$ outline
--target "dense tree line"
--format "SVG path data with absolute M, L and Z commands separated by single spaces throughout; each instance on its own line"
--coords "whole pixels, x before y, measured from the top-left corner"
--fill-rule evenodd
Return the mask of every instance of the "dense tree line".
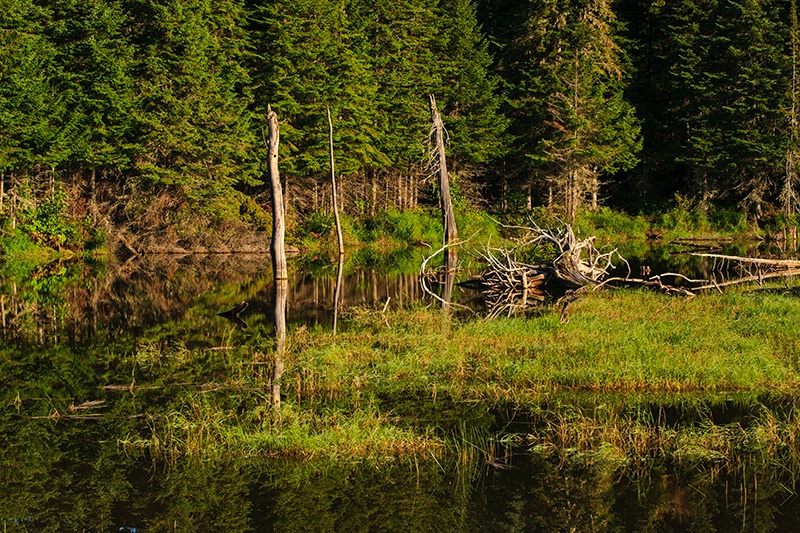
M 94 216 L 98 202 L 114 220 L 133 220 L 151 199 L 166 192 L 183 199 L 175 204 L 225 217 L 254 217 L 254 198 L 262 193 L 264 115 L 269 103 L 282 122 L 282 164 L 290 208 L 303 213 L 327 207 L 330 196 L 326 180 L 328 147 L 325 105 L 333 110 L 337 159 L 345 211 L 363 215 L 387 207 L 412 208 L 422 199 L 435 200 L 426 160 L 429 125 L 427 94 L 435 94 L 449 133 L 450 166 L 461 200 L 486 201 L 501 209 L 547 204 L 569 216 L 604 201 L 639 210 L 655 208 L 678 193 L 702 203 L 736 206 L 755 216 L 780 209 L 790 214 L 797 206 L 797 14 L 794 0 L 460 0 L 378 2 L 363 0 L 2 0 L 0 17 L 0 172 L 0 209 L 6 220 L 38 219 L 43 233 L 59 219 L 37 211 L 44 201 L 59 207 L 68 197 L 72 214 Z

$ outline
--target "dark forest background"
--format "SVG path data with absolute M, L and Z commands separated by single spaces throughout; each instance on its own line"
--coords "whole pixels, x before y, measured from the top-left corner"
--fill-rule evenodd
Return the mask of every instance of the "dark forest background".
M 223 234 L 244 224 L 257 229 L 268 228 L 264 133 L 268 103 L 281 121 L 281 170 L 290 211 L 297 220 L 330 208 L 327 106 L 332 110 L 342 210 L 350 216 L 372 216 L 384 209 L 406 210 L 437 201 L 430 162 L 428 94 L 434 94 L 448 131 L 448 161 L 458 202 L 497 212 L 547 206 L 568 219 L 602 204 L 634 213 L 656 212 L 681 201 L 701 207 L 733 209 L 753 220 L 793 217 L 797 203 L 797 16 L 795 0 L 395 0 L 0 0 L 0 213 L 6 228 L 22 225 L 37 239 L 59 247 L 111 228 L 127 241 L 174 232 L 173 239 L 204 233 Z

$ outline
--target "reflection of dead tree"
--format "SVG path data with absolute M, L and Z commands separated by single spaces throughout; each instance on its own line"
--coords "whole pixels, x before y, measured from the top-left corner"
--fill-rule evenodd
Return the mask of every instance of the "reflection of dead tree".
M 421 287 L 426 294 L 441 302 L 445 311 L 448 311 L 451 306 L 470 311 L 473 311 L 468 307 L 452 302 L 452 292 L 457 266 L 457 254 L 448 248 L 459 246 L 467 241 L 455 241 L 447 245 L 444 245 L 429 256 L 423 259 L 420 268 L 420 274 L 419 278 Z M 441 267 L 435 268 L 428 266 L 432 259 L 442 253 L 445 253 L 445 262 Z M 433 290 L 433 284 L 441 284 L 443 288 L 441 296 Z

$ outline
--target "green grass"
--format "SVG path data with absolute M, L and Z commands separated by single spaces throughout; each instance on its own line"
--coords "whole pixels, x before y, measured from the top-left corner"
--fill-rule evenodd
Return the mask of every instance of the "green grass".
M 399 310 L 387 316 L 375 311 L 364 311 L 354 316 L 354 326 L 334 340 L 322 333 L 312 339 L 301 339 L 287 364 L 287 372 L 301 373 L 300 388 L 307 379 L 315 390 L 343 395 L 342 384 L 360 383 L 367 391 L 435 389 L 464 400 L 511 401 L 519 403 L 544 391 L 571 390 L 648 390 L 657 391 L 787 389 L 798 385 L 797 352 L 798 337 L 791 317 L 800 315 L 800 303 L 792 296 L 777 294 L 711 294 L 692 299 L 674 298 L 650 292 L 609 291 L 588 296 L 572 305 L 567 324 L 560 324 L 557 311 L 539 316 L 448 324 L 436 310 Z
M 492 406 L 541 413 L 543 403 L 553 408 L 546 425 L 589 435 L 586 443 L 560 443 L 545 431 L 530 443 L 565 448 L 585 447 L 625 459 L 660 431 L 655 425 L 631 427 L 631 413 L 598 419 L 596 413 L 579 424 L 587 415 L 570 407 L 582 393 L 595 402 L 612 395 L 631 405 L 670 402 L 682 397 L 723 397 L 729 394 L 792 395 L 800 385 L 800 336 L 795 319 L 800 313 L 797 290 L 776 285 L 769 289 L 706 294 L 690 299 L 643 291 L 608 290 L 590 294 L 571 304 L 568 322 L 560 323 L 560 309 L 548 309 L 528 317 L 458 320 L 446 318 L 437 307 L 388 310 L 355 309 L 345 319 L 350 323 L 335 336 L 323 328 L 300 328 L 290 333 L 282 383 L 283 403 L 280 413 L 271 410 L 265 387 L 271 356 L 268 349 L 257 357 L 268 366 L 249 366 L 246 354 L 218 363 L 213 378 L 227 393 L 188 395 L 161 422 L 154 422 L 152 435 L 127 444 L 167 458 L 234 455 L 378 462 L 409 455 L 428 457 L 448 453 L 447 435 L 466 420 L 476 424 Z M 687 460 L 701 453 L 717 454 L 715 441 L 731 447 L 765 438 L 772 447 L 778 433 L 800 443 L 800 428 L 794 415 L 775 424 L 765 419 L 759 428 L 733 436 L 734 429 L 691 427 L 657 444 L 671 456 Z M 176 377 L 193 368 L 206 356 L 218 360 L 219 355 L 187 352 L 177 357 L 159 357 L 169 368 L 152 367 Z M 141 353 L 140 368 L 155 354 Z M 638 434 L 644 441 L 625 441 Z M 227 380 L 220 372 L 229 367 Z M 560 398 L 571 398 L 559 407 Z

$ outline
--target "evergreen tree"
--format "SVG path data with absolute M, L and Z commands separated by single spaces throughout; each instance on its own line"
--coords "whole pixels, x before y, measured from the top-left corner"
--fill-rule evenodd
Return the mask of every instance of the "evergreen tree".
M 50 16 L 46 10 L 33 4 L 30 0 L 8 0 L 0 12 L 0 111 L 0 171 L 10 170 L 27 171 L 37 164 L 54 164 L 58 162 L 58 156 L 46 157 L 57 134 L 57 129 L 54 123 L 58 123 L 64 108 L 52 86 L 55 75 L 54 57 L 57 51 L 45 34 L 44 28 Z
M 346 25 L 347 19 L 342 0 L 289 0 L 259 3 L 252 7 L 250 31 L 254 52 L 252 56 L 256 99 L 255 107 L 260 115 L 265 115 L 266 104 L 270 104 L 281 120 L 282 166 L 286 173 L 297 175 L 323 175 L 328 170 L 328 129 L 325 106 L 330 106 L 334 117 L 334 132 L 337 151 L 337 166 L 340 173 L 359 172 L 366 166 L 386 163 L 386 159 L 378 147 L 378 134 L 374 125 L 377 113 L 374 104 L 377 87 L 367 59 L 353 47 L 352 38 Z
M 378 145 L 393 167 L 404 168 L 417 164 L 421 161 L 430 126 L 427 94 L 435 93 L 441 85 L 433 43 L 437 31 L 436 19 L 431 4 L 422 0 L 400 0 L 392 2 L 373 2 L 369 0 L 350 0 L 348 4 L 349 24 L 353 38 L 353 46 L 360 56 L 371 58 L 370 65 L 378 87 L 374 102 Z
M 697 195 L 704 206 L 713 201 L 740 202 L 757 213 L 766 199 L 774 198 L 784 171 L 788 138 L 785 110 L 789 107 L 785 89 L 791 85 L 786 53 L 788 43 L 786 25 L 779 22 L 783 16 L 768 2 L 761 0 L 696 0 L 681 2 L 651 2 L 643 21 L 639 2 L 633 0 L 625 11 L 637 30 L 633 35 L 639 42 L 636 80 L 633 85 L 637 106 L 641 111 L 645 126 L 645 164 L 642 171 L 673 183 L 661 189 Z
M 627 57 L 618 44 L 618 29 L 615 17 L 607 0 L 541 0 L 529 14 L 525 32 L 518 39 L 516 47 L 526 53 L 526 62 L 520 65 L 522 88 L 512 105 L 517 109 L 532 108 L 518 115 L 532 122 L 531 135 L 519 136 L 529 157 L 544 173 L 561 200 L 568 220 L 572 220 L 588 193 L 596 204 L 601 175 L 632 167 L 637 161 L 636 154 L 640 148 L 640 129 L 632 107 L 623 97 L 628 67 Z
M 786 108 L 785 38 L 779 36 L 778 26 L 769 18 L 763 0 L 721 0 L 708 8 L 714 23 L 701 43 L 702 65 L 691 79 L 690 86 L 696 97 L 695 115 L 688 123 L 687 155 L 684 159 L 696 169 L 697 185 L 705 199 L 732 195 L 757 215 L 768 194 L 773 194 L 784 168 L 786 146 L 784 112 Z
M 136 170 L 157 183 L 180 185 L 189 198 L 200 199 L 225 195 L 234 184 L 252 182 L 255 139 L 248 111 L 250 100 L 247 91 L 249 78 L 243 66 L 246 43 L 243 28 L 245 17 L 244 6 L 236 0 L 132 0 L 131 11 L 134 15 L 134 40 L 137 60 L 136 89 L 140 102 L 136 112 L 137 142 L 134 166 Z
M 443 110 L 443 118 L 450 134 L 450 167 L 454 170 L 476 171 L 482 166 L 503 154 L 506 145 L 505 132 L 508 122 L 500 112 L 499 79 L 491 70 L 493 59 L 488 50 L 488 44 L 478 24 L 474 0 L 441 0 L 439 7 L 439 41 L 435 51 L 442 78 L 441 88 L 437 92 L 437 99 Z
M 800 116 L 800 83 L 798 67 L 798 61 L 800 61 L 800 22 L 798 21 L 797 4 L 796 0 L 791 0 L 789 17 L 790 33 L 789 41 L 790 57 L 790 82 L 788 94 L 788 144 L 786 158 L 786 168 L 780 198 L 784 215 L 788 217 L 800 210 L 800 202 L 797 195 L 798 167 L 800 163 Z
M 58 51 L 55 59 L 59 70 L 57 88 L 66 108 L 56 145 L 65 162 L 93 170 L 99 168 L 126 168 L 130 162 L 126 148 L 130 138 L 132 113 L 136 103 L 133 93 L 133 81 L 131 77 L 132 50 L 127 40 L 127 17 L 119 3 L 107 0 L 53 0 L 51 4 L 52 16 L 48 31 L 51 41 Z

